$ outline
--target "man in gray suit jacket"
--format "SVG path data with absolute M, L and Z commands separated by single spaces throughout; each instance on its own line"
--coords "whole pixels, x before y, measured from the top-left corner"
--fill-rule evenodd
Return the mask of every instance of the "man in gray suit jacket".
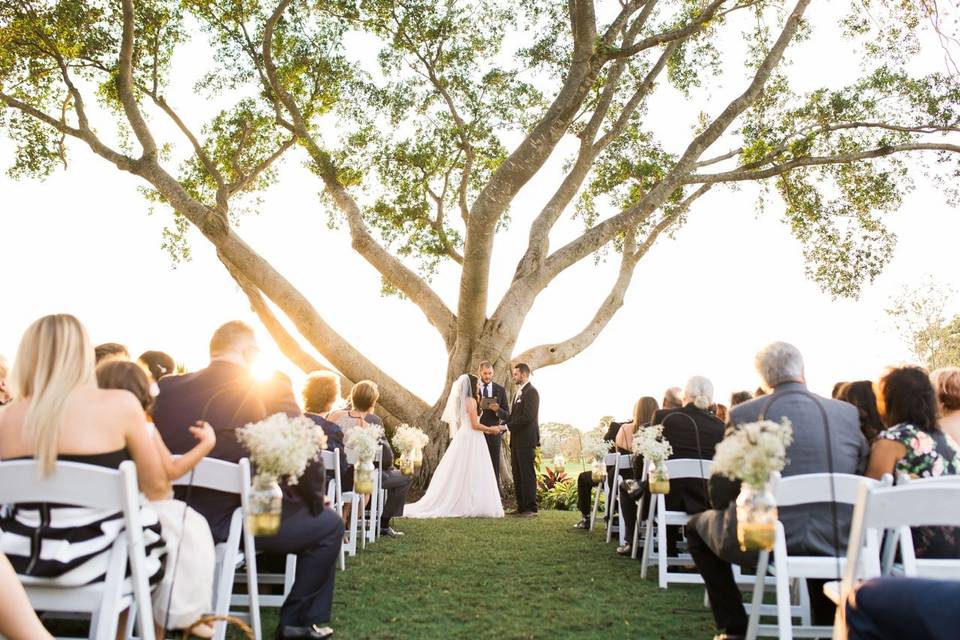
M 757 353 L 755 364 L 765 386 L 771 393 L 735 407 L 731 410 L 728 429 L 763 418 L 779 422 L 786 416 L 793 426 L 793 441 L 787 450 L 788 463 L 782 472 L 783 476 L 828 472 L 852 474 L 861 474 L 865 469 L 869 451 L 867 442 L 860 430 L 858 412 L 852 405 L 812 394 L 806 390 L 803 358 L 795 346 L 776 341 Z M 724 632 L 718 638 L 735 638 L 744 636 L 748 620 L 744 610 L 741 593 L 734 580 L 730 560 L 738 560 L 728 554 L 731 533 L 727 511 L 739 492 L 739 485 L 715 476 L 711 483 L 711 499 L 714 509 L 695 515 L 688 527 L 689 550 L 705 582 L 717 627 Z M 852 512 L 849 506 L 837 505 L 835 523 L 833 506 L 828 503 L 780 509 L 780 519 L 784 526 L 788 551 L 800 555 L 836 555 L 844 553 Z M 813 623 L 829 625 L 833 620 L 833 604 L 822 595 L 822 581 L 808 580 Z M 824 423 L 822 407 L 826 414 L 828 428 Z

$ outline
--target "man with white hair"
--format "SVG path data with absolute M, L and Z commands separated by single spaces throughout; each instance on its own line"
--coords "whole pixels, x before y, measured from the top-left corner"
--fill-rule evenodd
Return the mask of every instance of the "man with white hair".
M 12 400 L 12 394 L 9 389 L 9 385 L 7 381 L 8 372 L 8 365 L 4 356 L 0 355 L 0 406 L 7 404 Z
M 787 464 L 782 472 L 783 476 L 826 472 L 860 474 L 864 471 L 870 449 L 860 429 L 857 409 L 850 404 L 811 394 L 806 388 L 803 356 L 795 346 L 784 342 L 775 342 L 763 348 L 755 357 L 755 365 L 768 394 L 731 408 L 729 429 L 762 418 L 779 422 L 788 417 L 793 427 L 793 441 L 787 450 Z M 744 637 L 748 621 L 740 591 L 733 578 L 731 562 L 746 564 L 756 561 L 756 554 L 740 554 L 736 544 L 734 503 L 740 486 L 715 475 L 711 480 L 711 498 L 714 508 L 693 517 L 687 529 L 689 550 L 705 582 L 716 624 L 721 631 L 717 638 L 731 639 Z M 831 504 L 810 504 L 792 508 L 780 508 L 780 519 L 784 526 L 788 552 L 800 555 L 844 555 L 852 512 L 849 506 L 837 505 L 835 522 Z M 835 607 L 822 593 L 823 581 L 807 579 L 813 625 L 831 625 Z

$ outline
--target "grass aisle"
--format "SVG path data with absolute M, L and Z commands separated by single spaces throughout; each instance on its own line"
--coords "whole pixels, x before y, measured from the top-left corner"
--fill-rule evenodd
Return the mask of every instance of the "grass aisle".
M 535 519 L 478 519 L 400 520 L 397 527 L 408 534 L 400 540 L 382 539 L 348 561 L 348 570 L 337 575 L 333 626 L 339 638 L 401 639 L 494 638 L 575 638 L 687 639 L 712 637 L 710 613 L 703 606 L 703 588 L 679 585 L 661 592 L 654 581 L 655 571 L 644 582 L 639 579 L 639 563 L 616 556 L 613 543 L 605 545 L 602 530 L 586 533 L 572 529 L 577 513 L 550 511 Z M 264 610 L 264 633 L 269 639 L 276 622 L 275 610 Z

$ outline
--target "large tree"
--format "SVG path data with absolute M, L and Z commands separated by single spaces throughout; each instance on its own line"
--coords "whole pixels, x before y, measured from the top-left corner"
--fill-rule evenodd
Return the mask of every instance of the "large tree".
M 146 181 L 149 198 L 168 206 L 175 216 L 164 243 L 175 257 L 184 257 L 191 224 L 208 241 L 285 353 L 306 370 L 330 366 L 348 381 L 369 378 L 381 384 L 383 408 L 399 420 L 426 425 L 436 437 L 431 460 L 446 442 L 436 422 L 440 405 L 417 397 L 329 326 L 319 309 L 238 234 L 234 220 L 278 177 L 277 162 L 287 154 L 307 163 L 324 191 L 316 211 L 330 214 L 332 226 L 346 224 L 354 250 L 381 274 L 384 293 L 400 295 L 419 307 L 447 346 L 447 382 L 487 358 L 506 381 L 511 361 L 522 360 L 537 368 L 561 363 L 588 348 L 622 305 L 637 264 L 654 243 L 683 224 L 693 203 L 711 191 L 748 182 L 761 183 L 785 204 L 785 220 L 805 250 L 810 276 L 832 294 L 851 295 L 888 260 L 894 243 L 879 216 L 900 206 L 914 169 L 926 165 L 946 176 L 957 165 L 960 87 L 951 73 L 915 73 L 920 37 L 938 30 L 934 0 L 618 0 L 328 0 L 0 0 L 0 97 L 3 125 L 18 147 L 12 174 L 45 175 L 66 162 L 69 144 L 82 143 L 107 162 Z M 539 294 L 567 269 L 597 256 L 617 257 L 620 267 L 589 324 L 564 341 L 518 349 L 518 335 Z M 510 227 L 509 208 L 522 188 L 564 149 L 573 149 L 526 231 L 529 241 L 502 299 L 488 296 L 494 242 Z M 836 86 L 826 68 L 822 89 L 800 91 L 794 75 L 806 62 L 800 46 L 824 14 L 839 16 L 837 56 L 852 49 L 861 59 L 861 74 L 847 86 Z M 190 62 L 203 73 L 195 88 L 223 109 L 201 127 L 168 99 L 175 49 L 202 40 L 210 58 Z M 699 117 L 690 122 L 656 113 L 672 104 L 665 93 L 702 99 Z M 438 271 L 459 270 L 459 297 L 449 305 L 429 284 Z M 579 217 L 582 229 L 569 237 L 553 233 L 564 215 Z

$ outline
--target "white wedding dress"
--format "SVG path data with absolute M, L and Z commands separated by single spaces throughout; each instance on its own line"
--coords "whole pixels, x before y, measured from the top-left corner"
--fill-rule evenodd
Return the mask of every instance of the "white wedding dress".
M 505 516 L 489 452 L 483 432 L 473 429 L 467 407 L 467 400 L 473 395 L 468 375 L 462 375 L 454 384 L 441 419 L 450 426 L 451 442 L 434 473 L 427 492 L 419 501 L 406 505 L 404 509 L 404 517 L 417 518 L 478 517 L 497 518 Z

